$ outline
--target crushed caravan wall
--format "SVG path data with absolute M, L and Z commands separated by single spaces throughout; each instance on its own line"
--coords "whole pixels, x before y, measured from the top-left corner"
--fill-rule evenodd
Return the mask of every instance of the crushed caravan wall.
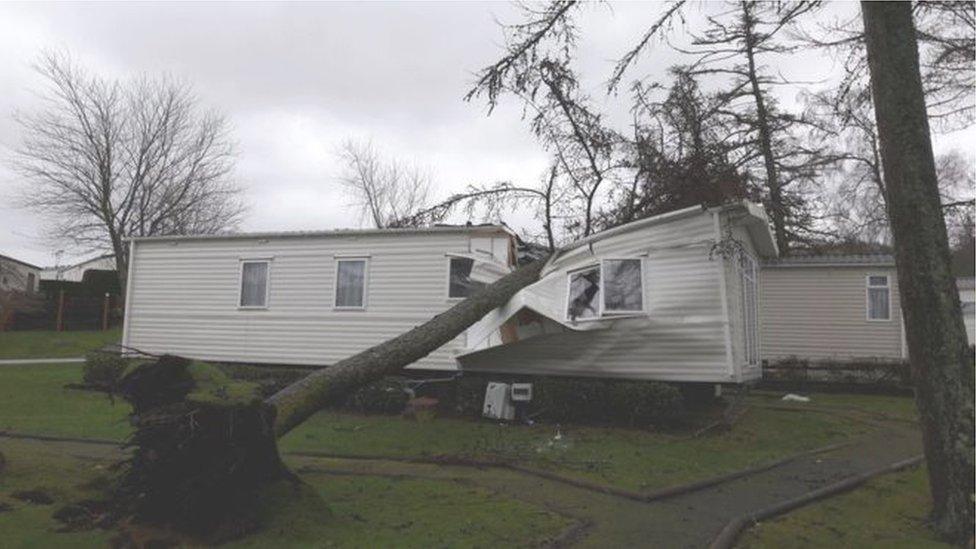
M 124 344 L 149 352 L 169 353 L 216 361 L 310 365 L 328 365 L 411 329 L 454 304 L 447 297 L 448 253 L 471 254 L 484 240 L 472 241 L 468 234 L 460 231 L 412 234 L 312 236 L 259 239 L 215 239 L 135 242 Z M 369 257 L 366 310 L 337 310 L 333 307 L 336 259 L 344 257 Z M 269 307 L 258 311 L 238 308 L 241 259 L 270 259 Z M 416 364 L 416 367 L 456 370 L 453 352 L 463 346 L 463 335 Z M 499 253 L 508 254 L 507 247 L 499 246 Z
M 514 343 L 490 347 L 459 357 L 463 370 L 552 375 L 611 377 L 673 381 L 731 381 L 734 377 L 729 361 L 721 286 L 721 259 L 709 260 L 709 253 L 716 239 L 716 228 L 713 214 L 699 211 L 691 215 L 612 236 L 568 252 L 552 264 L 539 282 L 522 291 L 533 293 L 532 299 L 542 315 L 566 321 L 567 275 L 569 271 L 595 264 L 599 258 L 642 257 L 645 313 L 634 318 L 578 322 L 574 329 L 549 330 Z

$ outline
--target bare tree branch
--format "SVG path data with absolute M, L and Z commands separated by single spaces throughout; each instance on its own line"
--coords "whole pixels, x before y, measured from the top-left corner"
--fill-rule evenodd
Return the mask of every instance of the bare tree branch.
M 111 251 L 115 256 L 121 284 L 124 289 L 128 260 L 123 240 L 127 236 L 213 233 L 235 228 L 243 212 L 240 188 L 230 180 L 235 154 L 225 120 L 215 112 L 201 112 L 189 86 L 164 77 L 144 77 L 130 81 L 108 80 L 88 73 L 63 53 L 47 52 L 34 66 L 48 84 L 42 92 L 43 106 L 35 112 L 16 116 L 25 136 L 15 154 L 14 167 L 25 179 L 19 204 L 46 218 L 49 237 L 77 245 L 84 251 Z
M 394 159 L 385 159 L 370 141 L 359 141 L 347 140 L 340 147 L 338 155 L 345 166 L 340 181 L 361 211 L 361 215 L 368 217 L 373 225 L 378 228 L 401 226 L 404 221 L 426 207 L 429 200 L 431 184 L 429 171 Z

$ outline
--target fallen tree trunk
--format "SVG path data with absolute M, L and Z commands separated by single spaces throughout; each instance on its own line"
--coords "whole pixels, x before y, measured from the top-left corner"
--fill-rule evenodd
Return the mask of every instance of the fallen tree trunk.
M 352 390 L 387 376 L 420 359 L 452 340 L 491 311 L 505 303 L 521 289 L 537 280 L 546 259 L 542 259 L 511 273 L 430 320 L 401 335 L 341 361 L 330 367 L 315 371 L 270 397 L 266 402 L 276 409 L 275 436 L 280 438 L 329 403 L 348 394 Z

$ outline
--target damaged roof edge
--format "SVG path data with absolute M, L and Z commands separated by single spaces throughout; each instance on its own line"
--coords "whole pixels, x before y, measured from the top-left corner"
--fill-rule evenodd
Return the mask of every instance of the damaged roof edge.
M 765 233 L 768 255 L 777 256 L 778 250 L 769 225 L 768 219 L 762 207 L 748 200 L 739 200 L 716 206 L 698 205 L 663 213 L 614 227 L 594 234 L 561 247 L 550 257 L 547 267 L 552 264 L 565 253 L 589 244 L 620 234 L 693 215 L 710 212 L 723 212 L 741 208 L 748 216 L 752 217 L 755 224 L 762 225 L 758 228 Z
M 244 239 L 290 238 L 329 237 L 340 236 L 359 236 L 405 234 L 450 233 L 504 233 L 511 236 L 517 236 L 515 232 L 503 225 L 460 225 L 458 226 L 438 226 L 418 228 L 351 229 L 338 229 L 314 231 L 282 231 L 229 233 L 182 235 L 132 236 L 125 237 L 124 240 L 140 242 L 145 241 L 166 241 Z
M 747 200 L 743 200 L 738 202 L 712 208 L 712 210 L 725 211 L 739 207 L 743 208 L 747 216 L 751 218 L 747 223 L 747 227 L 758 250 L 763 257 L 778 257 L 780 252 L 775 237 L 771 228 L 769 219 L 763 207 L 756 203 Z

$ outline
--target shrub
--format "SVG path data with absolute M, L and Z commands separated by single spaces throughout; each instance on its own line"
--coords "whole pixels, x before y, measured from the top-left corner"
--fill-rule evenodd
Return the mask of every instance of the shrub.
M 765 364 L 763 370 L 763 385 L 777 389 L 805 391 L 810 390 L 834 390 L 877 393 L 878 392 L 900 394 L 910 391 L 912 386 L 910 366 L 907 361 L 899 360 L 868 359 L 854 360 L 819 360 L 813 361 L 790 357 Z
M 540 378 L 534 382 L 532 408 L 547 420 L 559 422 L 606 422 L 609 418 L 606 408 L 611 404 L 606 401 L 605 381 L 595 379 L 556 378 Z
M 387 379 L 364 386 L 351 395 L 347 402 L 347 407 L 362 413 L 393 414 L 398 414 L 403 411 L 410 396 L 407 390 L 402 383 L 395 380 Z
M 89 385 L 101 387 L 113 387 L 119 379 L 126 368 L 128 364 L 126 359 L 117 354 L 97 351 L 93 351 L 88 353 L 85 358 L 85 362 L 83 366 L 83 381 Z
M 252 382 L 258 384 L 261 396 L 268 397 L 294 382 L 303 378 L 310 373 L 312 369 L 292 367 L 255 365 L 233 363 L 217 364 L 218 368 L 233 379 Z
M 631 427 L 672 426 L 684 417 L 685 403 L 682 394 L 676 386 L 658 382 L 580 378 L 548 377 L 528 378 L 499 375 L 486 377 L 478 376 L 466 376 L 457 380 L 455 409 L 462 415 L 481 416 L 485 391 L 488 381 L 516 382 L 533 382 L 533 399 L 529 406 L 530 415 L 547 421 L 556 422 L 622 425 Z
M 488 382 L 487 378 L 475 376 L 462 376 L 455 381 L 454 388 L 453 402 L 446 400 L 442 400 L 442 402 L 453 404 L 452 409 L 460 415 L 471 416 L 481 416 L 483 409 L 485 392 Z
M 672 426 L 681 420 L 685 411 L 685 402 L 679 389 L 670 384 L 646 381 L 618 381 L 609 383 L 610 400 L 613 404 L 610 411 L 615 415 L 611 420 L 615 423 L 622 421 L 628 426 Z
M 537 381 L 534 388 L 534 399 L 532 405 L 548 421 L 587 423 L 603 423 L 636 427 L 669 426 L 681 420 L 684 413 L 684 402 L 680 391 L 672 385 L 656 382 L 642 381 L 563 378 L 545 378 Z

